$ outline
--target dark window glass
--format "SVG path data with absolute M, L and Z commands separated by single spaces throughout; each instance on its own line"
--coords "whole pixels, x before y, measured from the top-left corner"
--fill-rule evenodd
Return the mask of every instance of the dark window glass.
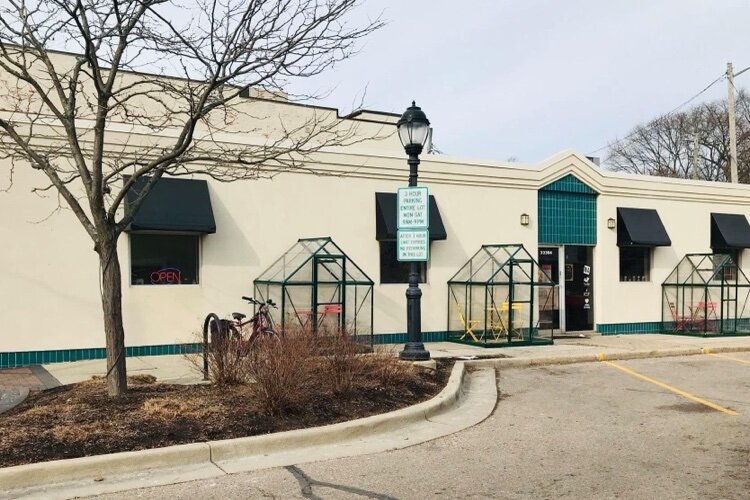
M 740 267 L 740 249 L 735 248 L 731 249 L 713 249 L 714 257 L 714 264 L 715 268 L 719 266 L 723 260 L 723 255 L 729 255 L 732 260 L 737 267 Z M 733 281 L 737 279 L 737 275 L 735 267 L 728 263 L 724 268 L 723 272 L 725 281 Z M 720 279 L 717 275 L 714 279 Z
M 198 284 L 198 255 L 199 235 L 136 234 L 130 234 L 131 254 L 131 285 L 165 285 Z
M 397 245 L 395 241 L 380 241 L 380 283 L 408 283 L 408 277 L 410 270 L 410 262 L 399 262 L 397 259 Z M 426 262 L 419 262 L 419 283 L 426 283 Z
M 620 281 L 650 281 L 650 265 L 651 247 L 620 247 Z

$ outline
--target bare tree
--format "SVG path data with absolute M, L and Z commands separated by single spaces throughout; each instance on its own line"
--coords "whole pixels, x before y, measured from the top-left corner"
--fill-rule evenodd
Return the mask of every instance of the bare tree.
M 0 80 L 4 87 L 0 100 L 0 150 L 12 169 L 23 163 L 42 173 L 47 182 L 38 190 L 56 192 L 89 234 L 99 261 L 108 368 L 107 385 L 110 396 L 122 395 L 127 389 L 121 298 L 121 272 L 116 243 L 151 188 L 162 176 L 204 174 L 223 182 L 254 178 L 302 167 L 310 154 L 325 148 L 358 140 L 355 131 L 332 114 L 311 112 L 301 122 L 263 112 L 264 99 L 242 99 L 248 96 L 276 98 L 292 79 L 316 76 L 355 53 L 356 42 L 381 26 L 380 20 L 352 24 L 348 19 L 360 0 L 197 0 L 186 6 L 176 0 L 6 0 L 0 4 Z M 127 192 L 140 179 L 142 186 L 135 200 L 124 207 Z M 255 137 L 243 143 L 225 138 L 229 131 L 235 137 Z M 242 127 L 251 122 L 255 124 L 251 130 Z M 73 57 L 56 50 L 73 51 Z
M 694 134 L 698 137 L 698 149 L 697 174 L 700 179 L 725 182 L 729 177 L 729 140 L 726 101 L 716 101 L 699 105 L 687 110 L 660 116 L 643 125 L 638 125 L 622 139 L 610 143 L 605 165 L 613 170 L 648 175 L 688 178 L 692 176 L 691 160 Z M 738 163 L 739 182 L 750 183 L 750 95 L 740 90 L 737 101 Z

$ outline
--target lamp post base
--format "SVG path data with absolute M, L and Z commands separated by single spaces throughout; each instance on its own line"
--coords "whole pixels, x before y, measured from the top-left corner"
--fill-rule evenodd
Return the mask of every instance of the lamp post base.
M 430 359 L 430 353 L 425 348 L 423 342 L 407 342 L 404 347 L 404 348 L 399 354 L 399 358 L 403 360 L 416 361 L 424 361 Z

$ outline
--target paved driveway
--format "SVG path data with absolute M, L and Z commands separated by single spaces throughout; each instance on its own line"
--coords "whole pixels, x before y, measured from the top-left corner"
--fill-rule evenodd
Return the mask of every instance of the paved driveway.
M 379 454 L 227 476 L 217 479 L 121 493 L 105 498 L 159 497 L 163 498 L 414 498 L 748 498 L 750 480 L 750 352 L 717 356 L 712 355 L 503 370 L 497 380 L 502 395 L 494 414 L 482 424 L 453 435 L 407 449 Z

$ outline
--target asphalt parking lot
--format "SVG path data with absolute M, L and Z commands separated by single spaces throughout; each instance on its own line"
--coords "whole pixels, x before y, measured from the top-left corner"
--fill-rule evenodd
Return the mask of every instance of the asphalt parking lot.
M 584 498 L 747 498 L 750 484 L 750 352 L 501 370 L 497 376 L 501 398 L 493 414 L 479 425 L 453 435 L 399 451 L 226 476 L 222 478 L 126 492 L 104 498 L 160 497 L 245 498 Z

